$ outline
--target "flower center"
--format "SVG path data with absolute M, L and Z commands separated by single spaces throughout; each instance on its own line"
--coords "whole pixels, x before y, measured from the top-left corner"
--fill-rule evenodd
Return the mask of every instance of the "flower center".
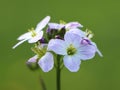
M 77 51 L 75 47 L 71 44 L 70 45 L 67 49 L 67 54 L 70 55 L 74 55 L 76 52 Z
M 31 32 L 31 36 L 34 37 L 37 35 L 37 34 L 34 29 L 35 28 L 30 28 L 32 29 L 28 31 Z

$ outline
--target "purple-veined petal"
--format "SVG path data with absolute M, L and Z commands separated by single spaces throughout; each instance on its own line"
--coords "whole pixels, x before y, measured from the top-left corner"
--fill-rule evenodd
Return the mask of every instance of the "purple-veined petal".
M 85 39 L 83 38 L 81 42 L 82 45 L 91 45 L 91 41 L 89 39 Z
M 67 46 L 68 45 L 66 45 L 64 40 L 56 39 L 51 39 L 48 44 L 48 50 L 50 51 L 54 51 L 56 54 L 65 55 L 67 54 L 66 50 Z
M 33 37 L 28 40 L 29 43 L 34 43 L 41 39 L 43 36 L 43 31 L 39 31 L 41 32 L 37 33 L 37 35 Z
M 53 68 L 54 64 L 54 62 L 53 55 L 49 52 L 48 52 L 42 57 L 41 58 L 38 62 L 39 65 L 44 72 L 48 72 L 49 71 Z
M 81 46 L 78 51 L 79 56 L 80 54 L 80 58 L 81 60 L 85 60 L 92 59 L 95 55 L 96 51 L 96 47 L 92 45 L 88 45 L 90 44 L 86 45 L 81 45 Z
M 48 25 L 50 29 L 57 29 L 57 30 L 61 29 L 66 25 L 54 23 L 49 23 Z
M 37 32 L 41 31 L 48 23 L 50 20 L 50 16 L 46 16 L 43 20 L 39 22 L 35 30 Z
M 26 62 L 31 63 L 36 63 L 38 56 L 36 55 L 32 57 Z
M 17 40 L 20 40 L 27 39 L 31 38 L 31 32 L 26 32 L 28 33 L 23 34 L 20 36 L 19 36 Z
M 17 44 L 12 47 L 14 49 L 21 44 L 26 41 L 28 40 L 26 39 L 19 41 Z
M 70 56 L 66 55 L 66 57 L 65 55 L 63 59 L 65 67 L 70 71 L 73 72 L 77 72 L 79 70 L 81 61 L 79 57 L 75 55 L 74 56 Z
M 67 24 L 66 24 L 65 28 L 71 29 L 74 28 L 83 27 L 80 23 L 76 22 L 71 22 Z
M 64 37 L 65 41 L 67 44 L 68 45 L 73 44 L 77 49 L 80 45 L 80 43 L 82 39 L 79 35 L 74 34 L 68 31 L 68 33 L 67 31 Z

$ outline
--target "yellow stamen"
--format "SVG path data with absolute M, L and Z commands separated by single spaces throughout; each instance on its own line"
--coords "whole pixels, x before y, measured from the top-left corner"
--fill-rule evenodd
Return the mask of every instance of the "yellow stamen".
M 67 49 L 67 53 L 68 55 L 72 55 L 76 53 L 77 50 L 76 49 L 71 43 L 70 45 Z
M 90 40 L 92 38 L 94 34 L 92 33 L 93 32 L 87 29 L 86 30 L 86 38 L 87 36 Z
M 37 34 L 34 29 L 35 28 L 28 29 L 29 32 L 31 32 L 31 36 L 34 37 L 37 35 Z

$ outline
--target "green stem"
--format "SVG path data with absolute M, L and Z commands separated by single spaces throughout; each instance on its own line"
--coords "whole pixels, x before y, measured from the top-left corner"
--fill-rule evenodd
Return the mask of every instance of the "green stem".
M 56 86 L 57 90 L 61 90 L 61 81 L 60 83 L 61 76 L 60 63 L 60 58 L 61 57 L 57 56 L 57 60 L 55 61 L 57 61 L 56 74 L 57 75 L 56 78 L 56 84 L 57 82 Z
M 40 82 L 42 90 L 47 90 L 43 79 L 40 75 Z

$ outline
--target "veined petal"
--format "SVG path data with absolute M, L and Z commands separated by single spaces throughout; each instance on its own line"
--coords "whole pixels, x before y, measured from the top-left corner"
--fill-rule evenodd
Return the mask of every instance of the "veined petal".
M 64 27 L 65 25 L 54 23 L 49 23 L 48 25 L 50 29 L 57 29 L 58 30 Z
M 39 61 L 38 63 L 41 68 L 44 72 L 48 72 L 49 71 L 53 68 L 54 64 L 53 55 L 49 52 L 47 52 Z
M 65 41 L 68 45 L 73 44 L 77 49 L 80 45 L 80 43 L 82 39 L 83 38 L 78 35 L 72 33 L 68 31 L 68 33 L 67 31 L 64 37 Z
M 97 43 L 92 42 L 90 43 L 96 47 L 96 49 L 97 53 L 102 57 L 103 57 L 102 53 L 101 53 L 96 44 Z
M 36 55 L 34 56 L 27 61 L 29 63 L 36 63 L 38 56 Z
M 25 40 L 22 40 L 12 47 L 14 49 L 21 44 L 26 41 L 27 41 L 27 39 L 23 39 Z
M 73 72 L 77 72 L 79 70 L 81 61 L 80 58 L 75 55 L 76 56 L 70 56 L 66 55 L 66 57 L 65 55 L 63 59 L 65 67 L 70 71 Z
M 77 28 L 73 28 L 75 29 L 71 29 L 67 32 L 70 32 L 80 36 L 80 37 L 84 37 L 82 38 L 86 37 L 85 32 Z
M 37 33 L 37 35 L 33 37 L 28 40 L 29 43 L 34 43 L 41 39 L 43 36 L 43 31 L 39 31 L 41 32 Z
M 92 45 L 88 45 L 90 44 L 86 45 L 81 45 L 81 46 L 78 51 L 78 53 L 80 57 L 80 59 L 85 60 L 92 59 L 95 55 L 96 51 L 96 47 Z
M 43 20 L 39 22 L 35 30 L 37 32 L 41 31 L 48 23 L 50 20 L 50 16 L 46 16 Z
M 48 44 L 48 50 L 51 51 L 51 50 L 54 51 L 56 54 L 65 55 L 67 54 L 66 48 L 67 50 L 67 45 L 66 45 L 64 40 L 56 39 L 51 39 Z
M 24 34 L 23 34 L 20 36 L 19 36 L 17 40 L 20 40 L 27 39 L 31 38 L 31 34 L 32 33 L 28 32 Z
M 74 28 L 82 27 L 84 26 L 77 22 L 71 22 L 67 24 L 66 24 L 65 28 L 71 29 Z

